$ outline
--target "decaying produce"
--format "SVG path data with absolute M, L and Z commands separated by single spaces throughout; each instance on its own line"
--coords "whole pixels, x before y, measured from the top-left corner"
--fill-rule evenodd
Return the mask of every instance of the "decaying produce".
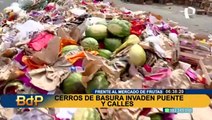
M 194 89 L 211 89 L 211 59 L 211 36 L 202 36 L 188 31 L 182 27 L 170 22 L 164 21 L 161 16 L 151 13 L 140 11 L 132 11 L 113 7 L 108 3 L 99 2 L 97 3 L 82 1 L 55 1 L 51 3 L 42 0 L 38 4 L 25 0 L 6 8 L 1 18 L 0 29 L 0 92 L 3 94 L 38 94 L 90 94 L 95 89 Z M 51 119 L 54 117 L 62 119 L 85 120 L 94 120 L 107 119 L 102 113 L 101 109 L 90 108 L 78 109 L 69 109 L 65 110 L 61 108 L 59 113 L 55 112 L 51 113 L 42 113 L 37 109 L 29 110 L 28 115 L 23 111 L 14 110 L 12 113 L 17 115 L 15 117 L 31 119 L 33 114 L 39 117 L 41 114 Z M 155 120 L 182 118 L 179 114 L 163 114 L 159 108 L 121 108 L 119 109 L 106 109 L 109 120 L 134 120 L 140 118 Z M 3 108 L 0 115 L 9 119 L 12 117 L 6 114 Z M 188 114 L 188 120 L 190 120 L 199 112 Z M 66 113 L 64 117 L 61 112 Z M 206 110 L 211 112 L 211 109 Z

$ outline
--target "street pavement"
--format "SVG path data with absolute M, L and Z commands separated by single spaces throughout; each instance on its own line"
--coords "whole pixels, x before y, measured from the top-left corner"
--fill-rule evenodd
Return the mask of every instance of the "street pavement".
M 191 19 L 187 19 L 184 17 L 184 13 L 182 12 L 186 6 L 182 6 L 174 5 L 170 6 L 159 4 L 145 5 L 135 4 L 127 2 L 123 2 L 120 0 L 108 0 L 114 2 L 116 6 L 123 7 L 125 7 L 133 11 L 136 10 L 141 10 L 155 13 L 161 15 L 166 20 L 172 20 L 179 23 L 179 25 L 181 25 L 187 27 L 188 27 L 189 30 L 196 33 L 211 34 L 212 34 L 212 17 L 205 15 L 196 15 L 192 18 Z
M 6 7 L 10 5 L 11 3 L 15 1 L 16 0 L 0 0 L 0 11 L 1 11 Z

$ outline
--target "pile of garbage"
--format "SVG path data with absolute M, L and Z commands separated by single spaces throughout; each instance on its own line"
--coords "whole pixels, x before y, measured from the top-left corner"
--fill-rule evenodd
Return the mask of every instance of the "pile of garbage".
M 211 59 L 211 43 L 212 37 L 193 33 L 189 31 L 185 28 L 172 21 L 165 22 L 161 16 L 143 11 L 131 11 L 124 8 L 115 8 L 112 3 L 85 1 L 73 1 L 69 0 L 61 1 L 39 1 L 21 0 L 17 3 L 13 3 L 10 7 L 5 8 L 1 15 L 0 32 L 0 81 L 1 79 L 0 90 L 1 94 L 59 94 L 63 93 L 68 94 L 90 94 L 93 89 L 109 89 L 113 88 L 120 89 L 211 89 Z M 69 108 L 53 109 L 10 109 L 2 108 L 0 114 L 2 119 L 22 120 L 23 119 L 54 119 L 99 120 L 105 117 L 100 110 L 88 108 L 80 109 Z M 123 120 L 148 119 L 169 120 L 180 119 L 180 114 L 164 114 L 160 108 L 141 108 L 133 109 L 122 108 L 118 109 L 107 109 L 108 113 L 107 118 L 111 120 Z M 188 114 L 184 118 L 189 120 L 193 119 L 192 115 Z

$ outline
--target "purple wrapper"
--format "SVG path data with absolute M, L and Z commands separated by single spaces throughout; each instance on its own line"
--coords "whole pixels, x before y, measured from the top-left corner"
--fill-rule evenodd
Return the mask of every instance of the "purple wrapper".
M 175 114 L 163 114 L 163 120 L 174 120 L 174 118 Z
M 25 54 L 24 55 L 24 51 L 22 51 L 18 53 L 13 59 L 19 63 L 20 65 L 24 66 L 26 65 L 22 62 L 22 58 Z
M 73 66 L 77 66 L 82 67 L 83 63 L 83 59 L 79 59 L 81 60 L 77 60 L 73 65 Z
M 19 52 L 13 59 L 17 62 L 17 63 L 21 65 L 19 68 L 23 70 L 24 73 L 25 71 L 25 75 L 18 78 L 19 80 L 23 82 L 25 86 L 30 87 L 31 87 L 37 91 L 38 92 L 42 94 L 47 94 L 48 92 L 39 88 L 38 88 L 30 83 L 30 79 L 31 81 L 30 77 L 27 76 L 28 70 L 27 71 L 27 66 L 24 66 L 26 65 L 22 62 L 22 58 L 25 54 L 24 55 L 24 51 Z
M 34 11 L 30 13 L 29 16 L 36 17 L 38 17 L 42 15 L 42 14 L 36 11 Z

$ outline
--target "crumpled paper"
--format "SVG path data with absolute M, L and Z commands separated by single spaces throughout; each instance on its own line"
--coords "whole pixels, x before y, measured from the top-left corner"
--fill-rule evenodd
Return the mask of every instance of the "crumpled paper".
M 173 63 L 177 61 L 179 58 L 179 51 L 180 53 L 179 45 L 176 41 L 175 39 L 175 42 L 171 40 L 164 34 L 162 34 L 162 33 L 156 36 L 154 36 L 150 33 L 146 33 L 150 35 L 151 36 L 147 36 L 147 39 L 146 37 L 144 42 L 141 43 L 144 45 L 152 47 L 154 51 L 159 57 L 164 58 L 170 59 Z
M 116 76 L 119 77 L 120 77 L 123 72 L 124 74 L 124 70 L 125 71 L 128 64 L 128 59 L 125 57 L 118 57 L 108 62 L 108 66 L 109 64 L 111 66 L 111 70 L 112 68 L 115 73 L 116 71 Z
M 210 77 L 212 78 L 212 65 L 211 64 L 212 56 L 210 56 L 206 57 L 206 58 L 202 60 L 208 72 Z
M 91 80 L 96 72 L 100 70 L 104 71 L 107 75 L 107 79 L 110 83 L 111 82 L 118 78 L 117 74 L 116 74 L 117 72 L 112 69 L 113 68 L 109 66 L 105 63 L 105 59 L 100 58 L 102 57 L 95 56 L 89 53 L 85 52 L 86 57 L 83 62 L 83 64 L 85 71 L 81 74 L 83 75 L 82 80 L 85 84 L 86 83 Z
M 15 113 L 16 115 L 16 110 L 12 108 L 0 108 L 0 119 L 5 120 L 9 120 L 7 119 L 11 120 L 13 117 Z
M 153 67 L 151 67 L 145 66 L 142 70 L 142 71 L 144 75 L 144 82 L 143 84 L 151 88 L 162 89 L 168 89 L 166 88 L 173 89 L 190 89 L 192 85 L 195 88 L 202 87 L 202 85 L 195 84 L 191 82 L 190 78 L 186 75 L 186 71 L 183 69 L 188 69 L 190 66 L 187 67 L 183 65 L 183 66 L 181 65 L 182 68 L 177 68 L 173 70 L 172 69 L 172 68 L 168 66 L 167 62 L 166 62 L 162 60 L 158 60 Z
M 186 113 L 179 113 L 175 115 L 174 119 L 179 120 L 184 120 L 182 119 L 187 120 L 194 120 L 192 116 L 190 115 L 192 114 Z M 203 119 L 202 118 L 202 120 L 203 120 Z
M 74 15 L 81 16 L 79 15 L 83 15 L 87 12 L 85 10 L 78 8 L 74 8 L 70 10 L 72 14 L 73 13 Z
M 146 116 L 141 116 L 137 119 L 140 120 L 151 120 L 151 118 Z
M 1 66 L 0 73 L 0 80 L 3 81 L 12 80 L 17 78 L 25 74 L 23 73 L 25 72 L 23 72 L 17 68 L 13 62 L 8 59 L 6 57 L 6 59 L 2 57 L 0 59 L 0 68 Z
M 33 20 L 27 20 L 26 22 L 22 24 L 18 23 L 15 27 L 16 29 L 20 31 L 20 32 L 17 34 L 23 38 L 27 38 L 28 34 L 31 32 L 40 31 L 44 30 L 44 26 L 40 23 Z
M 24 112 L 20 114 L 17 114 L 14 116 L 13 117 L 11 120 L 54 120 L 54 118 L 50 115 L 38 109 L 33 109 L 28 112 Z
M 212 111 L 212 109 L 210 107 L 206 107 L 204 108 L 193 108 L 193 113 L 191 114 L 192 116 L 192 120 L 207 120 L 211 117 Z
M 142 109 L 143 108 L 119 108 L 113 109 L 112 108 L 108 109 L 108 110 L 110 118 L 110 120 L 135 120 L 137 119 L 139 114 Z M 117 79 L 115 83 L 110 83 L 112 84 L 108 87 L 111 89 L 142 89 L 142 81 L 141 79 L 137 77 L 134 77 L 129 80 L 125 82 L 118 80 Z
M 189 89 L 191 85 L 191 82 L 188 76 L 186 75 L 184 70 L 180 69 L 175 69 L 177 70 L 172 71 L 170 78 L 170 82 L 172 87 L 175 89 Z
M 142 79 L 139 75 L 133 74 L 132 74 L 133 76 L 126 81 L 121 81 L 118 76 L 122 75 L 120 70 L 118 70 L 116 75 L 118 75 L 111 83 L 109 87 L 111 89 L 141 89 L 143 88 L 142 83 Z M 143 108 L 118 108 L 116 109 L 108 109 L 108 113 L 110 117 L 111 120 L 126 120 L 124 119 L 131 120 L 135 120 L 137 119 L 139 114 L 142 109 Z M 121 57 L 123 54 L 124 53 L 129 50 L 129 48 L 125 48 L 127 49 L 122 50 L 119 54 L 115 55 L 120 57 L 118 60 L 121 60 Z M 121 69 L 120 68 L 120 65 L 124 63 L 120 63 L 122 61 L 118 62 L 114 62 L 115 64 L 119 66 L 117 69 Z M 133 67 L 129 70 L 134 73 L 135 73 Z
M 145 49 L 146 54 L 148 57 L 145 64 L 151 66 L 155 65 L 154 64 L 158 59 L 158 58 L 155 53 L 150 51 L 150 50 Z
M 108 111 L 110 116 L 110 120 L 135 120 L 137 119 L 139 114 L 142 109 L 143 108 L 129 108 L 121 109 L 123 108 L 118 108 L 116 109 L 109 109 Z
M 78 108 L 61 108 L 57 111 L 59 111 L 56 115 L 58 118 L 63 119 L 71 119 L 72 118 L 74 113 L 77 109 Z
M 39 52 L 35 52 L 33 55 L 34 59 L 32 59 L 36 64 L 36 59 L 40 60 L 39 61 L 38 63 L 41 61 L 44 63 L 51 65 L 53 65 L 58 59 L 60 47 L 60 41 L 61 41 L 59 37 L 54 37 L 53 40 L 50 41 L 46 49 L 43 49 L 43 50 Z M 53 51 L 55 52 L 52 52 Z M 50 53 L 52 54 L 49 54 Z
M 70 72 L 69 71 L 62 68 L 57 68 L 47 67 L 45 68 L 44 68 L 33 70 L 29 72 L 29 77 L 30 75 L 31 79 L 30 83 L 37 87 L 47 91 L 52 91 L 56 89 L 56 87 L 60 85 L 60 83 L 62 83 L 64 79 L 65 79 L 69 76 Z
M 84 22 L 78 26 L 76 25 L 71 25 L 71 28 L 63 29 L 65 28 L 59 28 L 57 31 L 57 35 L 62 38 L 67 38 L 67 39 L 71 38 L 77 41 L 78 41 L 84 36 L 82 36 L 86 28 L 85 22 Z
M 79 41 L 83 36 L 84 31 L 85 33 L 86 27 L 85 22 L 84 22 L 78 26 L 76 28 L 75 27 L 73 31 L 71 31 L 70 36 L 72 38 L 77 41 Z

